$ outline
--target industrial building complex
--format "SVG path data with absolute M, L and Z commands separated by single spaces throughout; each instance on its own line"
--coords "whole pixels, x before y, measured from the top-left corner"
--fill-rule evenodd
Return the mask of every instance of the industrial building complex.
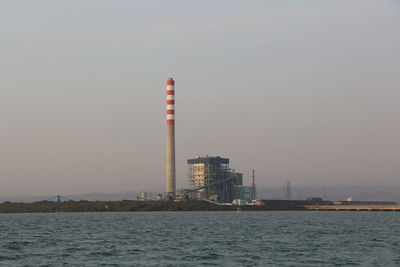
M 321 197 L 311 197 L 304 200 L 292 200 L 291 182 L 287 180 L 284 185 L 286 196 L 282 199 L 259 199 L 256 194 L 255 171 L 252 171 L 252 181 L 245 186 L 244 175 L 230 166 L 230 159 L 216 155 L 212 156 L 198 156 L 187 160 L 187 188 L 176 190 L 175 134 L 175 82 L 173 78 L 168 78 L 166 82 L 166 165 L 165 180 L 166 184 L 164 193 L 158 192 L 154 194 L 143 191 L 133 200 L 107 201 L 74 201 L 58 195 L 47 200 L 31 203 L 12 203 L 8 201 L 0 205 L 0 212 L 52 212 L 63 213 L 64 211 L 73 212 L 104 211 L 160 211 L 229 210 L 239 211 L 244 210 L 338 210 L 367 211 L 400 211 L 400 206 L 396 202 L 380 201 L 354 201 L 350 196 L 344 201 L 331 201 L 325 200 L 325 188 Z
M 188 160 L 188 178 L 190 186 L 189 192 L 191 192 L 191 198 L 206 199 L 218 202 L 231 202 L 235 199 L 243 199 L 245 196 L 251 202 L 256 197 L 251 193 L 254 192 L 253 188 L 243 186 L 243 173 L 237 173 L 229 167 L 229 158 L 213 157 L 206 156 L 204 157 L 198 157 Z
M 59 213 L 68 212 L 117 211 L 201 211 L 208 210 L 223 211 L 234 210 L 238 211 L 245 210 L 249 211 L 286 210 L 296 210 L 369 211 L 400 211 L 400 205 L 391 201 L 353 201 L 352 197 L 347 197 L 346 201 L 330 201 L 325 199 L 325 189 L 324 187 L 322 197 L 310 197 L 303 200 L 292 198 L 291 181 L 287 180 L 284 184 L 285 197 L 281 199 L 261 199 L 256 196 L 255 169 L 252 170 L 252 181 L 246 185 L 243 173 L 237 172 L 230 165 L 230 159 L 216 155 L 212 156 L 198 156 L 187 160 L 187 188 L 176 190 L 175 133 L 175 117 L 176 113 L 175 106 L 175 82 L 173 78 L 168 78 L 166 82 L 166 151 L 165 192 L 147 192 L 143 191 L 136 195 L 136 200 L 100 201 L 90 201 L 84 200 L 76 201 L 57 195 L 46 200 L 30 203 L 8 202 L 0 203 L 0 213 L 41 212 L 55 212 Z
M 255 194 L 254 171 L 253 174 L 253 183 L 252 187 L 243 186 L 243 174 L 235 172 L 229 168 L 229 159 L 220 157 L 199 156 L 193 159 L 187 161 L 189 169 L 188 176 L 190 188 L 176 191 L 175 149 L 175 82 L 173 78 L 169 78 L 166 82 L 166 184 L 165 199 L 186 199 L 191 198 L 207 200 L 218 202 L 231 202 L 235 199 L 244 199 L 247 201 L 251 201 L 255 199 Z
M 253 186 L 243 186 L 243 174 L 236 172 L 229 167 L 229 159 L 216 156 L 212 157 L 208 156 L 199 156 L 195 158 L 187 160 L 188 168 L 188 183 L 191 187 L 187 189 L 181 189 L 177 191 L 176 198 L 178 200 L 190 199 L 205 200 L 221 203 L 231 203 L 235 200 L 241 200 L 247 203 L 251 202 L 256 199 L 255 192 L 254 174 L 253 177 Z

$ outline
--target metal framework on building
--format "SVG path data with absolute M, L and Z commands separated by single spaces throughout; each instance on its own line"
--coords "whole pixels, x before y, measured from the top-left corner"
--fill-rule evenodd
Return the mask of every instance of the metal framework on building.
M 229 159 L 218 157 L 199 157 L 188 160 L 189 171 L 188 176 L 190 188 L 196 188 L 205 187 L 193 193 L 193 197 L 203 199 L 210 199 L 221 202 L 230 202 L 234 199 L 237 190 L 236 188 L 240 179 L 227 179 L 237 175 L 229 167 Z M 218 183 L 216 182 L 226 180 L 222 183 Z M 208 185 L 212 184 L 217 183 L 214 185 L 206 187 Z

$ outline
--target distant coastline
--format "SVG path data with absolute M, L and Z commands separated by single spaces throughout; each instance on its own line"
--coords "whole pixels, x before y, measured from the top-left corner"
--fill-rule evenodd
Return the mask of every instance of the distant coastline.
M 72 201 L 60 202 L 42 201 L 29 203 L 7 202 L 7 201 L 0 204 L 0 213 L 52 213 L 75 212 L 132 212 L 155 211 L 236 211 L 239 206 L 234 206 L 216 205 L 211 203 L 199 201 L 183 201 L 179 202 L 171 201 L 139 201 L 133 200 L 111 201 Z M 243 211 L 299 211 L 306 210 L 303 206 L 292 204 L 285 204 L 280 204 L 257 206 L 242 206 L 239 208 Z

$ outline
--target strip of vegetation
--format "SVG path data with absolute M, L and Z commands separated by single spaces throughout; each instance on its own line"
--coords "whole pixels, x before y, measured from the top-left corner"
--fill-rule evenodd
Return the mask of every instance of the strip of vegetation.
M 44 201 L 29 203 L 19 203 L 5 202 L 0 205 L 0 213 L 38 213 L 73 212 L 130 212 L 153 211 L 235 211 L 238 206 L 230 206 L 216 205 L 211 203 L 199 201 L 184 201 L 180 202 L 170 201 L 133 201 L 129 200 L 117 201 L 83 201 L 71 201 L 58 203 L 49 201 Z M 274 205 L 256 206 L 244 206 L 240 207 L 242 211 L 284 211 L 305 210 L 302 206 L 287 204 L 272 204 Z

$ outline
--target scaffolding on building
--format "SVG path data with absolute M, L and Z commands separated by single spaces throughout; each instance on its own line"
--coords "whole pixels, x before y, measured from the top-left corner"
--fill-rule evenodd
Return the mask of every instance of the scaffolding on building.
M 188 176 L 190 188 L 203 188 L 192 193 L 192 197 L 200 199 L 207 199 L 222 202 L 230 202 L 236 197 L 237 185 L 242 184 L 242 176 L 234 172 L 229 166 L 229 159 L 218 157 L 210 157 L 206 156 L 204 157 L 198 157 L 188 160 L 189 171 Z M 217 183 L 220 181 L 226 181 L 222 183 Z M 228 179 L 232 177 L 236 179 Z M 212 184 L 212 186 L 206 186 Z

